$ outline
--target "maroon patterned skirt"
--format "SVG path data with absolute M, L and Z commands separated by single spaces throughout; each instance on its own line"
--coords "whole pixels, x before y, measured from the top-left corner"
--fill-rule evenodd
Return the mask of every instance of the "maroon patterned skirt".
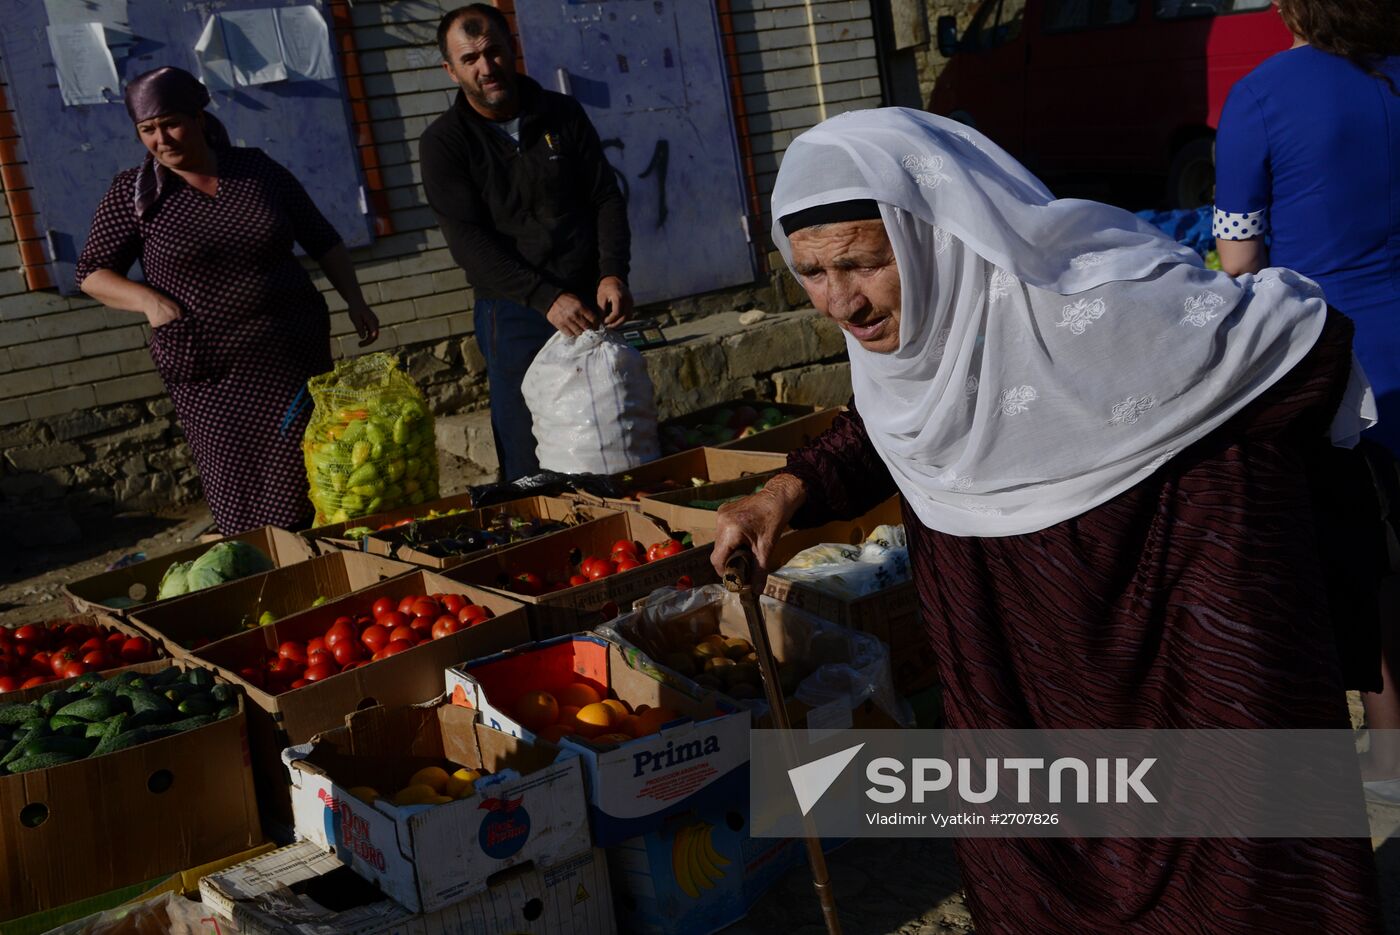
M 1150 478 L 1088 513 L 1036 533 L 1004 538 L 962 538 L 927 530 L 906 508 L 916 580 L 939 665 L 949 726 L 958 729 L 1225 728 L 1347 728 L 1349 723 L 1312 486 L 1327 490 L 1329 480 L 1316 474 L 1326 431 L 1344 389 L 1350 365 L 1350 322 L 1334 313 L 1316 347 L 1290 374 L 1216 432 L 1179 455 Z M 1382 932 L 1371 842 L 1364 839 L 961 839 L 956 851 L 979 935 L 1067 933 L 1333 933 L 1351 935 Z

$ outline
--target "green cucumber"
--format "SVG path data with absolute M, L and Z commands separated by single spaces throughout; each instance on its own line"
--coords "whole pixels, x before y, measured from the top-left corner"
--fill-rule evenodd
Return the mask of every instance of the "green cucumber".
M 51 768 L 81 759 L 81 756 L 58 753 L 46 753 L 19 758 L 10 762 L 7 767 L 9 773 L 16 774 L 34 770 Z
M 58 710 L 55 716 L 67 716 L 81 719 L 87 721 L 105 721 L 120 710 L 118 700 L 108 695 L 96 695 L 86 697 L 68 704 Z
M 39 719 L 43 716 L 34 704 L 7 703 L 0 705 L 0 724 L 16 725 Z
M 23 757 L 52 753 L 68 754 L 78 757 L 88 756 L 96 745 L 85 737 L 72 737 L 59 734 L 49 734 L 49 735 L 29 740 L 23 744 Z
M 105 730 L 91 756 L 98 756 L 110 752 L 114 747 L 116 740 L 126 729 L 126 725 L 132 715 L 122 713 L 115 716 L 105 724 Z
M 192 696 L 181 701 L 177 707 L 179 713 L 187 715 L 208 715 L 213 713 L 215 707 L 206 696 Z

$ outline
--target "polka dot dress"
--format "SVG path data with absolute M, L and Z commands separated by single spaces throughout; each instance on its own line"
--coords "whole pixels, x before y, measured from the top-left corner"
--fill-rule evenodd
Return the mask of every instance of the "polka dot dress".
M 1236 241 L 1245 240 L 1263 236 L 1268 228 L 1264 210 L 1252 212 L 1226 212 L 1216 207 L 1213 212 L 1212 232 L 1214 237 L 1218 239 Z
M 75 273 L 78 282 L 99 268 L 125 275 L 139 259 L 147 283 L 179 303 L 183 317 L 151 331 L 150 350 L 194 455 L 205 495 L 220 532 L 227 535 L 268 524 L 291 527 L 306 525 L 312 514 L 300 444 L 310 407 L 284 428 L 283 419 L 308 377 L 331 369 L 328 307 L 292 251 L 294 241 L 316 258 L 341 241 L 293 175 L 258 149 L 227 149 L 219 152 L 219 188 L 209 197 L 173 175 L 163 199 L 139 221 L 132 204 L 137 169 L 120 172 L 99 207 Z

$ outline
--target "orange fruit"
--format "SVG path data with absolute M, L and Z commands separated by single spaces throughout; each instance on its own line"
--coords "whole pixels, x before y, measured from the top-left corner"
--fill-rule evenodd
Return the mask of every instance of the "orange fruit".
M 618 699 L 605 699 L 600 702 L 609 708 L 613 714 L 613 724 L 618 725 L 631 713 L 626 704 Z
M 567 734 L 573 731 L 572 725 L 562 723 L 558 723 L 549 725 L 536 732 L 537 737 L 551 743 L 557 743 Z
M 559 720 L 560 714 L 560 707 L 556 699 L 545 691 L 532 691 L 524 694 L 516 703 L 515 712 L 517 720 L 528 730 L 535 732 Z
M 585 706 L 599 702 L 602 697 L 600 693 L 586 682 L 574 682 L 555 694 L 561 706 L 572 706 L 581 708 Z
M 434 789 L 440 795 L 448 784 L 449 774 L 442 767 L 431 766 L 418 770 L 410 779 L 408 785 L 425 785 Z
M 575 717 L 580 732 L 583 736 L 588 737 L 607 732 L 612 728 L 615 716 L 612 710 L 607 706 L 601 703 L 594 703 L 585 706 L 578 711 Z
M 664 707 L 655 707 L 634 716 L 633 722 L 629 727 L 633 730 L 633 735 L 638 737 L 655 733 L 660 730 L 662 725 L 677 719 L 680 715 L 676 712 Z

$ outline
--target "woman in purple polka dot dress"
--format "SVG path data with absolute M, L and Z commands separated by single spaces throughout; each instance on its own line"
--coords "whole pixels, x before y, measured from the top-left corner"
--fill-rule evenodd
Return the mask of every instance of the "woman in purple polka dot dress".
M 196 460 L 205 496 L 221 533 L 228 535 L 267 524 L 296 528 L 308 525 L 312 512 L 300 443 L 310 408 L 287 426 L 282 421 L 309 377 L 331 369 L 328 306 L 293 253 L 294 241 L 316 260 L 346 304 L 363 346 L 378 338 L 378 320 L 364 301 L 345 245 L 293 175 L 258 149 L 232 147 L 221 124 L 204 110 L 210 99 L 204 86 L 187 71 L 167 66 L 140 76 L 128 84 L 125 104 L 148 154 L 140 166 L 119 173 L 99 206 L 75 273 L 82 290 L 109 307 L 143 313 L 151 325 L 150 350 Z M 131 281 L 126 274 L 140 260 L 146 284 Z

